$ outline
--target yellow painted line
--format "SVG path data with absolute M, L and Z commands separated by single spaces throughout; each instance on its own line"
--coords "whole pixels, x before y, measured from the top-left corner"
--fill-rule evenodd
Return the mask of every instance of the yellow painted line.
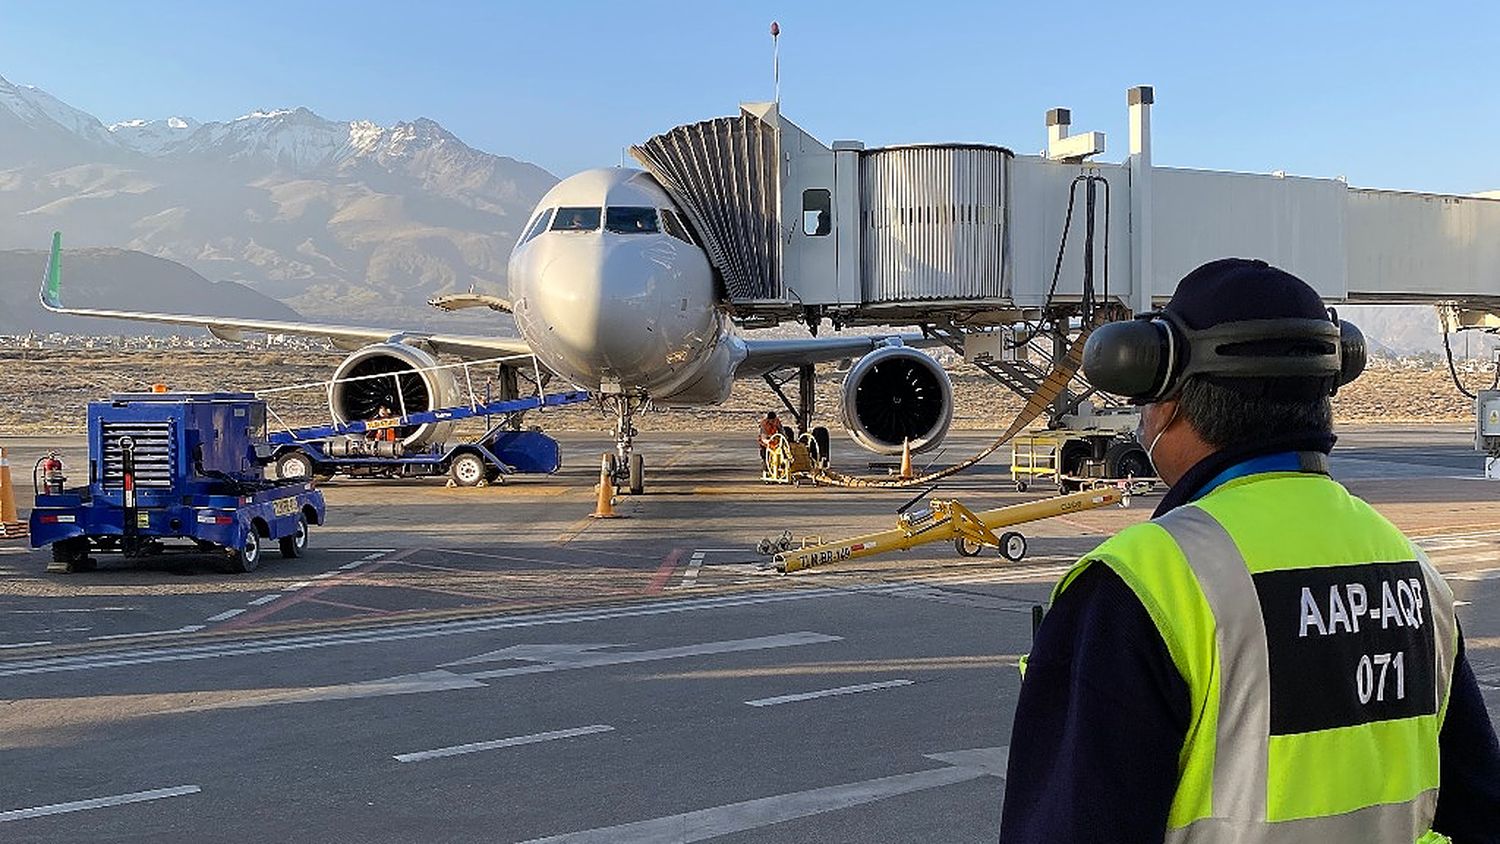
M 581 534 L 592 524 L 596 521 L 592 516 L 584 516 L 563 532 L 559 534 L 556 540 L 557 544 L 564 545 L 570 542 Z

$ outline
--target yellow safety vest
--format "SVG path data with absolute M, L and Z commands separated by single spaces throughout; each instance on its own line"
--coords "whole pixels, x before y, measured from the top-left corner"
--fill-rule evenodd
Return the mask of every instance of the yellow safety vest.
M 1168 817 L 1167 842 L 1196 844 L 1298 842 L 1385 844 L 1447 841 L 1431 831 L 1439 785 L 1438 737 L 1448 699 L 1457 642 L 1452 593 L 1423 553 L 1373 508 L 1324 475 L 1272 471 L 1231 480 L 1197 501 L 1117 534 L 1080 560 L 1054 589 L 1053 600 L 1091 563 L 1105 563 L 1133 590 L 1154 622 L 1190 693 L 1191 719 L 1179 759 L 1179 782 Z

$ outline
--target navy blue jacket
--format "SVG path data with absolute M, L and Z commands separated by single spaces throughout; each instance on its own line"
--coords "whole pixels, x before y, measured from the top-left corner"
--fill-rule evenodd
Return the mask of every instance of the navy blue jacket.
M 1001 844 L 1161 844 L 1178 779 L 1178 758 L 1191 718 L 1188 690 L 1152 620 L 1129 587 L 1109 567 L 1096 564 L 1081 574 L 1048 611 L 1029 657 L 1012 731 L 1000 837 Z M 1435 828 L 1461 844 L 1500 844 L 1500 749 L 1480 689 L 1460 643 L 1447 713 L 1440 735 L 1441 783 Z M 1333 441 L 1284 443 L 1254 450 L 1214 455 L 1191 469 L 1164 498 L 1157 515 L 1192 499 L 1211 478 L 1245 459 L 1288 448 L 1329 450 Z

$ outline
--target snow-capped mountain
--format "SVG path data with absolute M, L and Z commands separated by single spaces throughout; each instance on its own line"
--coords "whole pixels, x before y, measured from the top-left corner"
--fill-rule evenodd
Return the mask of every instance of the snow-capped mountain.
M 202 125 L 191 119 L 175 116 L 158 120 L 137 119 L 111 124 L 107 128 L 114 141 L 134 150 L 149 155 L 160 156 Z
M 62 102 L 41 89 L 31 86 L 15 86 L 0 76 L 0 109 L 8 112 L 26 125 L 50 132 L 59 129 L 87 141 L 104 144 L 111 143 L 109 132 L 97 118 Z
M 472 288 L 502 291 L 508 252 L 533 205 L 557 179 L 537 166 L 473 149 L 435 122 L 425 118 L 383 126 L 364 120 L 335 121 L 301 108 L 255 110 L 233 120 L 202 122 L 186 116 L 129 120 L 108 125 L 37 88 L 0 80 L 0 250 L 44 246 L 52 229 L 62 229 L 70 246 L 131 248 L 184 264 L 213 280 L 236 280 L 318 317 L 406 323 L 431 319 L 423 304 L 432 293 Z

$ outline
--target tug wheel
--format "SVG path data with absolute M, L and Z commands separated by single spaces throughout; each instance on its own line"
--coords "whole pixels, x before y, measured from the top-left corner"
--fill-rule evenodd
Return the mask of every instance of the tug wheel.
M 299 516 L 295 533 L 279 539 L 279 549 L 282 557 L 288 559 L 301 558 L 305 552 L 308 542 L 308 525 L 305 516 Z
M 230 549 L 228 556 L 229 565 L 232 571 L 240 573 L 247 573 L 253 571 L 258 567 L 261 557 L 261 542 L 259 534 L 253 527 L 247 530 L 241 549 Z
M 983 545 L 965 536 L 960 536 L 955 538 L 954 542 L 958 555 L 965 557 L 974 557 L 979 555 L 983 548 Z
M 89 544 L 87 538 L 73 538 L 54 543 L 52 547 L 52 556 L 54 563 L 60 564 L 64 572 L 71 573 L 96 570 L 96 561 L 88 556 Z

